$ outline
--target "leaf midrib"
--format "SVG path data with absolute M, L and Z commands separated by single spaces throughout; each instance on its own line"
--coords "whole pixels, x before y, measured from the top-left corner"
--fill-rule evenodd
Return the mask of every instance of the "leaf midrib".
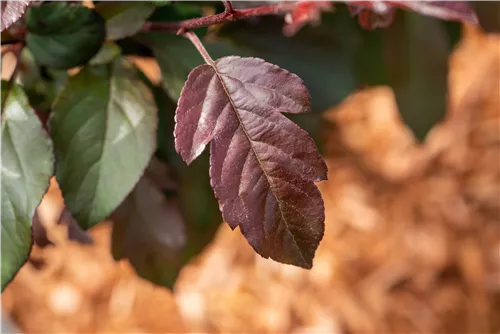
M 113 87 L 112 78 L 113 76 L 115 63 L 112 63 L 108 66 L 110 67 L 106 74 L 107 74 L 107 81 L 109 82 L 108 93 L 108 100 L 106 101 L 105 112 L 105 120 L 106 124 L 105 129 L 103 136 L 103 145 L 97 161 L 98 167 L 98 176 L 94 193 L 92 197 L 91 208 L 87 217 L 86 227 L 88 228 L 96 224 L 95 223 L 91 224 L 90 221 L 94 213 L 95 203 L 101 180 L 102 168 L 102 160 L 104 156 L 104 152 L 106 148 L 106 140 L 108 136 L 109 128 L 109 111 L 110 103 L 112 99 Z M 79 186 L 82 187 L 83 183 Z M 90 172 L 91 166 L 88 172 Z
M 208 65 L 210 65 L 213 69 L 219 80 L 236 116 L 241 127 L 246 137 L 249 142 L 251 150 L 255 157 L 268 183 L 272 193 L 277 202 L 280 210 L 280 215 L 289 233 L 292 237 L 293 241 L 295 245 L 299 251 L 303 263 L 307 265 L 308 262 L 305 259 L 301 249 L 298 245 L 295 236 L 292 232 L 286 219 L 283 215 L 282 203 L 276 194 L 277 193 L 260 159 L 256 151 L 251 139 L 237 110 L 238 110 L 224 81 L 221 74 L 218 72 L 215 61 Z

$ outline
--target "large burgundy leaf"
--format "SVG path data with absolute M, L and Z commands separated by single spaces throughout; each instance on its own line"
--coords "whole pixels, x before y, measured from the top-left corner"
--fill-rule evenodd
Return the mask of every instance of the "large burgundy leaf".
M 0 3 L 1 15 L 1 31 L 3 31 L 18 20 L 24 13 L 29 4 L 29 1 L 25 1 L 19 0 L 14 1 L 10 0 L 11 1 L 3 1 Z
M 235 57 L 220 58 L 211 64 L 198 66 L 190 74 L 181 94 L 176 112 L 175 143 L 176 149 L 188 164 L 202 152 L 206 144 L 211 141 L 210 174 L 212 185 L 224 218 L 233 229 L 238 226 L 254 249 L 265 258 L 271 258 L 280 262 L 311 268 L 314 255 L 324 231 L 324 205 L 319 191 L 314 183 L 326 179 L 326 166 L 318 152 L 313 140 L 301 129 L 279 112 L 300 113 L 309 110 L 310 95 L 299 77 L 260 59 Z

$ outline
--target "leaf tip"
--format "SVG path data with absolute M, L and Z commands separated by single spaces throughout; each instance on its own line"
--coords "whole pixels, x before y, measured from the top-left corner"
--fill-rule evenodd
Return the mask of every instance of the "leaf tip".
M 311 270 L 313 266 L 314 254 L 310 257 L 302 257 L 301 261 L 299 262 L 290 263 L 290 264 L 303 269 L 307 270 Z
M 201 154 L 204 150 L 206 145 L 199 145 L 195 147 L 192 147 L 191 150 L 187 150 L 180 145 L 181 144 L 178 145 L 176 140 L 175 150 L 181 157 L 185 163 L 189 166 L 197 157 L 201 155 Z

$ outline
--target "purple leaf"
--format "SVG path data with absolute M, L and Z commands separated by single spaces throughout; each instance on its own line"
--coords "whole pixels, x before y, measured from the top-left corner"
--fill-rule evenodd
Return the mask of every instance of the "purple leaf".
M 2 1 L 0 5 L 1 11 L 1 32 L 8 28 L 20 18 L 24 13 L 29 4 L 30 1 Z
M 261 59 L 230 56 L 219 59 L 211 64 L 198 66 L 190 74 L 181 94 L 176 112 L 175 143 L 176 149 L 188 164 L 200 155 L 207 143 L 211 142 L 210 172 L 211 182 L 224 218 L 233 230 L 238 226 L 254 249 L 265 258 L 271 258 L 279 262 L 311 268 L 314 254 L 324 233 L 324 205 L 319 191 L 314 183 L 326 179 L 327 168 L 309 135 L 280 112 L 299 113 L 309 110 L 310 98 L 308 91 L 299 77 Z

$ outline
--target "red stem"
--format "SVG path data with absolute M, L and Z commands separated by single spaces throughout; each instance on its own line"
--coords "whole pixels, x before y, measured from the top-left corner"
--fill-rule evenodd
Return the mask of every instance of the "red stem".
M 234 10 L 231 12 L 227 11 L 227 4 L 226 7 L 226 11 L 222 13 L 207 16 L 203 17 L 174 22 L 148 22 L 144 24 L 141 30 L 143 32 L 159 31 L 166 32 L 176 32 L 182 29 L 188 30 L 206 27 L 213 25 L 245 19 L 251 17 L 270 15 L 274 15 L 282 13 L 287 13 L 295 7 L 296 3 L 283 3 L 285 4 L 267 5 L 258 7 L 239 10 Z
M 190 31 L 185 32 L 181 34 L 189 39 L 196 48 L 203 58 L 208 65 L 215 66 L 213 60 L 210 56 L 200 40 L 196 34 Z

